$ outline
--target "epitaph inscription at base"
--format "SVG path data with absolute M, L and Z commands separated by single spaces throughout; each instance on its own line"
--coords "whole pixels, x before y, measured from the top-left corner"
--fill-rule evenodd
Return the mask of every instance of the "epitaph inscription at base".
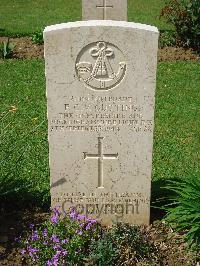
M 99 219 L 103 224 L 108 225 L 115 221 L 122 221 L 134 224 L 148 224 L 150 215 L 150 201 L 152 158 L 154 118 L 154 110 L 157 60 L 158 32 L 155 27 L 127 22 L 101 21 L 90 21 L 63 24 L 47 27 L 44 33 L 46 74 L 48 109 L 49 144 L 52 206 L 61 206 L 63 212 L 69 211 L 70 206 L 74 206 L 78 212 Z

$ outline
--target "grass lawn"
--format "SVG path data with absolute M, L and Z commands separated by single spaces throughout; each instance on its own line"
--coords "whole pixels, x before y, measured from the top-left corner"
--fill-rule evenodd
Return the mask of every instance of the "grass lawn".
M 129 3 L 128 8 L 128 20 L 131 21 L 147 24 L 157 26 L 159 30 L 170 30 L 173 28 L 168 24 L 164 21 L 165 20 L 159 18 L 160 16 L 161 9 L 165 6 L 165 0 L 129 0 L 128 3 Z
M 22 193 L 16 190 L 13 196 L 38 201 L 40 205 L 43 199 L 46 203 L 49 193 L 48 149 L 47 134 L 46 109 L 44 68 L 44 62 L 41 60 L 8 60 L 6 61 L 0 61 L 0 114 L 0 142 L 1 146 L 0 155 L 0 175 L 1 181 L 0 194 L 11 189 L 18 184 L 24 184 L 24 192 Z M 200 73 L 200 64 L 191 62 L 187 63 L 183 62 L 165 62 L 158 65 L 158 73 L 156 103 L 156 122 L 154 148 L 153 171 L 153 180 L 179 178 L 195 176 L 199 175 L 200 170 L 198 166 L 199 160 L 199 138 L 198 134 L 200 126 L 200 95 L 199 91 L 200 83 L 198 78 Z
M 12 0 L 0 0 L 0 35 L 28 35 L 46 26 L 63 22 L 74 21 L 81 20 L 81 0 Z M 169 29 L 169 26 L 163 21 L 159 19 L 160 11 L 164 4 L 164 0 L 129 0 L 129 5 L 128 9 L 129 21 L 139 22 L 149 24 L 156 25 L 160 29 Z
M 0 103 L 0 144 L 1 148 L 0 155 L 0 176 L 1 180 L 0 193 L 7 191 L 10 192 L 12 188 L 25 185 L 23 189 L 23 193 L 13 193 L 13 197 L 21 197 L 27 200 L 27 198 L 40 200 L 40 196 L 45 196 L 49 194 L 48 151 L 47 133 L 46 112 L 45 87 L 44 74 L 44 65 L 43 61 L 27 61 L 12 60 L 8 61 L 0 61 Z M 46 195 L 44 192 L 47 190 Z
M 200 74 L 200 64 L 191 62 L 167 62 L 158 64 L 157 94 L 156 95 L 156 110 L 155 121 L 156 125 L 155 129 L 154 150 L 154 158 L 153 162 L 154 166 L 153 173 L 154 180 L 159 179 L 165 179 L 189 177 L 200 175 L 199 158 L 200 143 L 199 139 L 200 121 L 200 108 L 199 110 L 200 102 L 200 82 L 199 78 Z

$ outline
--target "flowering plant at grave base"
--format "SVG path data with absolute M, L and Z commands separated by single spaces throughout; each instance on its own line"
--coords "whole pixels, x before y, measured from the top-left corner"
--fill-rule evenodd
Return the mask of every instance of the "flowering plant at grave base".
M 31 232 L 27 239 L 19 241 L 22 247 L 21 253 L 28 258 L 28 260 L 36 265 L 40 266 L 49 266 L 70 265 L 74 265 L 78 263 L 83 262 L 83 260 L 88 254 L 88 250 L 91 243 L 97 241 L 100 237 L 102 232 L 100 226 L 95 219 L 91 219 L 79 214 L 72 208 L 66 216 L 62 217 L 58 207 L 53 209 L 53 214 L 50 219 L 43 224 L 40 228 L 36 229 L 34 225 L 30 225 Z

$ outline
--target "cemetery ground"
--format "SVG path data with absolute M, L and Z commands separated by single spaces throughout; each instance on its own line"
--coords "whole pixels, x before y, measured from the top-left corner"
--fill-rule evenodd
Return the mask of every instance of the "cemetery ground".
M 30 35 L 41 29 L 48 25 L 50 25 L 72 21 L 77 21 L 81 20 L 81 0 L 57 0 L 55 5 L 55 2 L 46 0 L 42 1 L 38 0 L 34 1 L 24 1 L 26 0 L 12 2 L 12 0 L 1 0 L 0 5 L 1 14 L 1 18 L 0 35 L 9 36 L 25 36 Z M 159 29 L 172 29 L 165 22 L 160 20 L 159 17 L 160 11 L 163 6 L 163 0 L 158 0 L 156 1 L 152 0 L 146 1 L 148 0 L 135 1 L 129 0 L 128 13 L 130 21 L 136 21 L 141 23 L 145 23 L 151 25 L 155 25 L 159 27 Z M 143 10 L 143 12 L 139 11 Z
M 44 60 L 7 60 L 0 63 L 1 83 L 1 123 L 1 195 L 4 200 L 1 210 L 4 214 L 1 219 L 1 237 L 8 237 L 6 242 L 1 244 L 3 258 L 2 265 L 12 265 L 13 261 L 19 262 L 21 258 L 20 253 L 16 251 L 13 239 L 27 228 L 29 223 L 38 223 L 49 215 L 44 213 L 44 209 L 47 213 L 49 204 L 48 151 L 47 134 Z M 199 174 L 198 161 L 198 153 L 199 147 L 198 130 L 199 122 L 197 118 L 199 112 L 197 107 L 199 103 L 199 62 L 160 62 L 158 68 L 158 74 L 156 102 L 156 122 L 154 146 L 153 185 L 153 201 L 163 196 L 163 191 L 160 187 L 164 186 L 166 180 L 174 178 L 189 178 Z M 182 239 L 164 226 L 158 223 L 151 227 L 146 227 L 145 232 L 151 241 L 159 242 L 160 254 L 164 251 L 166 257 L 162 259 L 171 265 L 195 265 L 195 258 L 190 254 L 184 253 L 184 243 Z M 158 213 L 152 208 L 152 220 L 156 220 Z M 36 205 L 41 209 L 35 209 Z
M 23 1 L 17 2 L 2 0 L 0 4 L 1 16 L 0 36 L 18 36 L 18 39 L 10 39 L 17 44 L 14 50 L 14 59 L 0 60 L 0 121 L 1 125 L 0 140 L 1 145 L 0 158 L 1 163 L 0 172 L 0 198 L 1 202 L 0 229 L 0 265 L 24 265 L 28 264 L 20 253 L 18 245 L 14 239 L 20 235 L 26 235 L 30 224 L 39 225 L 49 218 L 50 195 L 49 178 L 45 83 L 43 52 L 43 45 L 33 44 L 30 35 L 44 27 L 51 24 L 70 21 L 80 20 L 80 1 L 59 0 L 55 8 L 52 1 L 30 1 L 25 5 Z M 159 59 L 157 79 L 154 143 L 152 195 L 152 206 L 161 206 L 155 201 L 166 196 L 167 201 L 172 195 L 164 188 L 169 180 L 179 180 L 190 179 L 200 176 L 199 169 L 199 88 L 200 84 L 199 79 L 200 71 L 199 56 L 191 50 L 174 47 L 166 47 L 159 51 Z M 196 265 L 200 255 L 195 251 L 187 250 L 187 245 L 184 239 L 184 232 L 178 234 L 162 220 L 164 212 L 152 207 L 151 212 L 151 219 L 152 225 L 148 227 L 141 227 L 142 235 L 146 237 L 149 242 L 154 244 L 156 248 L 156 256 L 161 265 Z M 158 26 L 162 30 L 172 30 L 167 24 L 159 19 L 159 13 L 162 6 L 162 1 L 149 1 L 143 0 L 135 6 L 133 1 L 129 1 L 129 20 Z M 125 265 L 134 265 L 124 256 L 127 260 Z M 137 265 L 147 265 L 145 261 Z M 6 37 L 0 37 L 1 42 Z

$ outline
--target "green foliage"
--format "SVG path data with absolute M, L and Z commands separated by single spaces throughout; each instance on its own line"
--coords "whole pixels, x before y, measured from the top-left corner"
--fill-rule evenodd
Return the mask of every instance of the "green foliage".
M 13 54 L 13 52 L 15 45 L 12 43 L 10 43 L 10 39 L 8 37 L 7 41 L 5 41 L 1 44 L 0 45 L 0 58 L 7 59 L 12 58 Z
M 143 263 L 141 262 L 149 263 L 145 265 L 154 265 L 158 260 L 156 247 L 152 245 L 139 227 L 133 226 L 127 224 L 119 223 L 112 227 L 103 230 L 96 220 L 77 213 L 72 209 L 65 215 L 61 214 L 59 208 L 55 208 L 50 219 L 37 229 L 31 224 L 31 232 L 25 239 L 20 237 L 19 242 L 22 248 L 22 253 L 26 256 L 28 260 L 36 265 L 41 266 L 45 265 L 49 266 L 58 265 L 89 265 L 110 266 L 115 265 L 119 266 L 124 265 L 134 265 L 138 262 Z
M 169 46 L 175 46 L 176 44 L 176 37 L 173 31 L 164 31 L 160 33 L 159 45 L 160 47 L 161 48 Z
M 102 266 L 117 265 L 132 265 L 138 262 L 147 262 L 153 263 L 157 260 L 156 253 L 156 249 L 154 245 L 150 243 L 146 237 L 142 233 L 138 227 L 132 226 L 127 224 L 119 223 L 113 227 L 105 233 L 101 239 L 93 244 L 91 248 L 92 251 L 90 256 L 93 261 L 93 264 Z
M 91 248 L 90 260 L 90 264 L 93 265 L 106 266 L 110 266 L 115 265 L 119 255 L 119 247 L 116 246 L 116 243 L 113 243 L 113 238 L 111 233 L 107 232 L 99 241 L 92 244 L 90 248 Z
M 170 23 L 174 26 L 179 40 L 184 46 L 191 47 L 198 49 L 200 49 L 200 1 L 198 0 L 167 0 L 166 4 L 168 4 L 162 9 L 161 14 L 162 18 L 163 17 Z
M 41 45 L 41 43 L 42 45 L 44 41 L 43 40 L 43 29 L 40 30 L 36 32 L 32 35 L 32 39 L 33 43 Z
M 185 232 L 187 241 L 191 245 L 200 246 L 200 176 L 193 176 L 192 178 L 180 180 L 180 181 L 172 181 L 165 187 L 176 194 L 172 197 L 172 203 L 163 207 L 167 212 L 166 220 L 175 228 L 177 232 Z
M 131 21 L 139 23 L 143 23 L 149 25 L 153 25 L 157 27 L 162 30 L 168 30 L 172 29 L 172 26 L 165 21 L 164 20 L 160 20 L 160 11 L 163 7 L 164 5 L 163 0 L 139 0 L 141 1 L 135 0 L 128 0 L 128 21 Z
M 72 208 L 69 213 L 65 215 L 61 214 L 59 208 L 55 208 L 51 217 L 50 220 L 46 221 L 42 226 L 36 229 L 33 225 L 30 225 L 31 229 L 32 229 L 28 238 L 20 240 L 22 248 L 22 254 L 26 255 L 29 261 L 39 266 L 48 265 L 46 266 L 61 265 L 82 265 L 83 261 L 88 255 L 88 250 L 90 243 L 98 240 L 101 234 L 101 229 L 96 220 L 88 218 L 86 216 L 78 214 Z

